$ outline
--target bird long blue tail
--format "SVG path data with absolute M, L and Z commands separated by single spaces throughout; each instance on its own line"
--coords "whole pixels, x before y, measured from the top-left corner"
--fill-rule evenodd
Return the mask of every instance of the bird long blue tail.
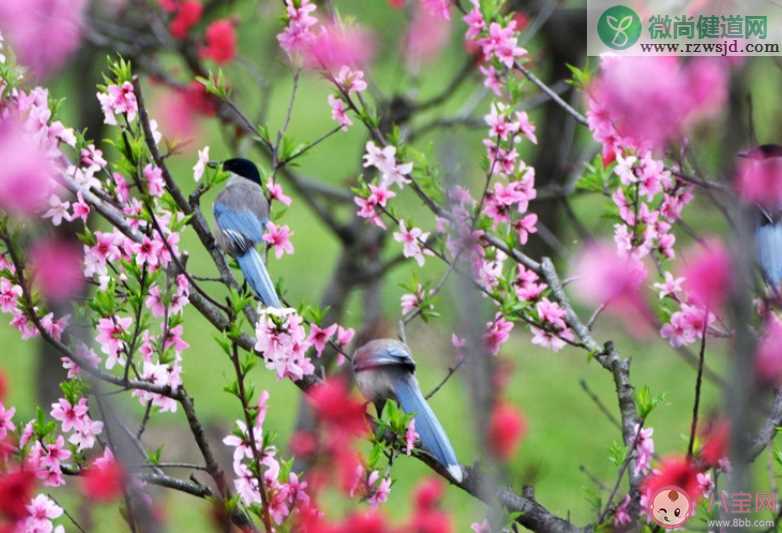
M 236 258 L 238 264 L 248 283 L 265 306 L 270 307 L 281 308 L 282 306 L 277 294 L 273 283 L 264 264 L 263 260 L 258 252 L 255 248 L 251 248 L 244 254 Z
M 780 290 L 780 284 L 782 281 L 782 223 L 776 223 L 778 224 L 762 226 L 756 230 L 756 243 L 758 250 L 758 258 L 766 280 L 773 286 L 775 290 Z
M 415 414 L 415 428 L 419 435 L 423 448 L 435 457 L 449 472 L 457 482 L 461 482 L 463 478 L 463 472 L 448 438 L 434 413 L 423 396 L 413 374 L 401 373 L 393 378 L 392 383 L 397 400 L 400 405 L 405 412 Z

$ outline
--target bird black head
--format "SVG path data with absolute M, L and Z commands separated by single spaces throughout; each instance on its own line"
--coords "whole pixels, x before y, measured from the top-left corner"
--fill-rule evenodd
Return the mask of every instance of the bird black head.
M 260 177 L 259 170 L 253 162 L 249 160 L 241 158 L 233 158 L 227 160 L 222 163 L 223 169 L 254 182 L 260 185 Z
M 739 153 L 739 157 L 746 158 L 751 158 L 753 157 L 762 159 L 774 157 L 782 157 L 782 145 L 770 144 L 764 144 Z

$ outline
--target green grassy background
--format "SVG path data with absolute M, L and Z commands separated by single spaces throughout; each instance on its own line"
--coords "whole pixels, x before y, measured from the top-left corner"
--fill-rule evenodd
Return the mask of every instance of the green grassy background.
M 532 347 L 525 329 L 518 326 L 501 354 L 515 366 L 506 394 L 527 416 L 529 434 L 511 464 L 511 483 L 534 483 L 537 498 L 552 511 L 582 524 L 594 519 L 585 492 L 592 484 L 580 468 L 584 466 L 606 484 L 613 484 L 616 469 L 608 460 L 609 446 L 621 436 L 578 385 L 584 379 L 616 415 L 617 409 L 611 376 L 579 351 L 569 348 L 555 354 Z M 598 329 L 598 339 L 614 339 L 622 353 L 631 358 L 635 386 L 648 385 L 654 393 L 666 393 L 667 401 L 649 420 L 659 455 L 685 451 L 693 397 L 694 371 L 658 337 L 635 339 L 625 334 L 621 324 L 603 318 Z M 401 89 L 424 98 L 438 93 L 465 60 L 456 34 L 452 47 L 418 76 L 408 76 L 395 60 L 401 15 L 386 8 L 383 1 L 369 7 L 358 1 L 338 2 L 343 13 L 355 13 L 374 28 L 379 38 L 377 64 L 372 70 L 373 85 L 386 95 Z M 186 310 L 185 337 L 192 347 L 184 355 L 184 382 L 196 400 L 199 417 L 226 435 L 233 421 L 241 416 L 237 401 L 221 390 L 232 378 L 231 365 L 211 338 L 212 330 L 193 309 Z M 290 302 L 318 302 L 338 252 L 338 244 L 326 230 L 315 222 L 303 202 L 296 200 L 283 221 L 293 229 L 297 254 L 270 263 L 273 276 L 283 276 Z M 290 92 L 290 75 L 278 54 L 266 54 L 274 20 L 267 11 L 246 9 L 240 49 L 246 61 L 274 80 L 268 123 L 272 133 L 281 125 Z M 325 182 L 341 185 L 358 173 L 366 134 L 357 125 L 350 132 L 333 137 L 301 160 L 300 173 Z M 23 342 L 4 322 L 0 325 L 1 367 L 10 379 L 8 404 L 17 406 L 18 421 L 33 416 L 36 342 Z M 415 323 L 407 333 L 417 358 L 422 387 L 428 390 L 442 378 L 452 355 L 448 341 L 452 328 L 446 320 L 429 324 Z M 300 141 L 312 140 L 332 127 L 326 100 L 328 88 L 324 81 L 309 73 L 303 77 L 289 132 Z M 463 462 L 469 463 L 476 457 L 463 386 L 457 377 L 431 401 Z M 779 70 L 767 59 L 749 67 L 759 138 L 770 141 L 779 133 Z M 293 425 L 300 394 L 295 387 L 261 368 L 251 376 L 258 389 L 268 389 L 271 394 L 267 428 L 277 434 L 277 443 L 284 450 Z M 193 456 L 182 412 L 153 416 L 147 438 L 151 447 L 165 444 L 163 460 Z M 201 500 L 170 492 L 160 492 L 160 504 L 174 531 L 207 531 L 207 505 Z M 205 124 L 203 136 L 170 162 L 185 192 L 192 188 L 191 172 L 196 148 L 209 143 L 213 159 L 230 156 L 219 125 Z M 395 485 L 386 510 L 398 520 L 407 515 L 411 490 L 429 471 L 415 460 L 402 458 L 394 468 Z M 466 153 L 464 175 L 474 175 L 483 150 L 479 142 L 482 133 L 450 132 L 446 137 L 427 136 L 417 144 L 436 158 L 440 142 L 452 143 Z M 468 531 L 469 524 L 484 517 L 481 505 L 455 487 L 446 492 L 446 508 L 454 513 L 457 531 Z M 236 100 L 252 117 L 259 102 L 257 83 L 247 69 L 236 64 L 226 70 L 236 89 Z M 383 289 L 383 307 L 392 324 L 399 315 L 400 283 L 409 279 L 415 264 L 395 270 Z M 696 202 L 688 211 L 687 219 L 701 232 L 720 232 L 720 220 L 705 203 Z M 198 246 L 192 231 L 186 229 L 182 247 L 191 253 L 191 270 L 198 275 L 213 275 L 213 267 Z M 592 227 L 605 234 L 600 200 L 586 197 L 574 203 L 577 213 Z M 76 75 L 67 73 L 52 84 L 52 96 L 72 98 Z M 722 400 L 713 385 L 705 383 L 701 413 L 716 411 Z M 715 344 L 708 352 L 709 366 L 721 372 L 726 368 L 727 349 Z M 725 124 L 700 132 L 706 147 L 702 157 L 708 168 L 711 141 L 718 141 Z M 99 532 L 123 526 L 112 508 L 99 512 Z M 360 325 L 362 311 L 358 301 L 353 301 L 343 322 L 354 327 Z M 470 94 L 472 83 L 444 107 L 446 115 L 455 112 Z M 410 213 L 422 213 L 412 197 L 405 195 L 397 201 Z M 421 276 L 436 278 L 443 269 L 431 258 Z M 74 110 L 66 103 L 65 118 L 74 120 Z M 534 57 L 541 52 L 534 40 L 529 46 Z M 566 245 L 577 244 L 570 234 L 562 237 Z M 131 402 L 127 407 L 140 416 L 140 407 Z M 546 118 L 533 111 L 532 120 L 539 123 Z M 522 155 L 531 161 L 533 154 L 524 150 Z M 430 226 L 423 217 L 420 224 Z

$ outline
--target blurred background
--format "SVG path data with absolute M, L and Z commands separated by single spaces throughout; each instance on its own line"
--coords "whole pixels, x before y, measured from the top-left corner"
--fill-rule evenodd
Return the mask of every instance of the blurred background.
M 444 169 L 477 188 L 483 179 L 480 167 L 486 130 L 481 121 L 492 100 L 463 45 L 464 24 L 454 9 L 451 24 L 417 21 L 413 7 L 397 8 L 387 0 L 337 0 L 330 2 L 343 18 L 352 18 L 370 30 L 375 41 L 374 58 L 367 74 L 375 104 L 403 114 L 412 102 L 432 102 L 404 123 L 403 135 Z M 554 353 L 531 345 L 528 331 L 517 325 L 500 355 L 512 377 L 506 395 L 524 414 L 530 430 L 511 464 L 513 487 L 534 483 L 536 498 L 553 512 L 582 524 L 594 518 L 593 504 L 601 489 L 592 479 L 612 485 L 617 467 L 609 461 L 609 450 L 621 435 L 585 392 L 583 382 L 617 415 L 616 399 L 610 376 L 573 347 Z M 142 24 L 150 9 L 162 16 L 156 1 L 100 0 L 85 3 L 79 47 L 37 74 L 54 99 L 64 98 L 60 120 L 98 140 L 106 135 L 95 93 L 108 55 L 127 52 L 143 79 L 149 106 L 164 135 L 178 146 L 169 163 L 185 193 L 193 190 L 192 170 L 197 150 L 209 144 L 213 160 L 245 153 L 260 160 L 216 118 L 189 112 L 181 94 L 143 73 L 152 64 L 186 85 L 193 78 L 176 50 L 134 48 L 112 42 L 112 35 L 124 43 L 125 31 L 154 34 L 159 28 Z M 232 17 L 239 33 L 238 57 L 222 69 L 233 90 L 233 100 L 247 116 L 261 119 L 273 134 L 283 124 L 292 88 L 292 69 L 274 39 L 282 27 L 282 1 L 240 1 L 214 6 L 216 15 Z M 717 118 L 694 132 L 689 140 L 705 175 L 725 178 L 736 150 L 751 144 L 750 109 L 759 142 L 780 142 L 782 66 L 776 57 L 735 61 L 729 103 Z M 660 337 L 636 338 L 627 334 L 622 324 L 603 316 L 595 329 L 598 340 L 612 339 L 631 360 L 634 382 L 668 398 L 649 420 L 659 455 L 686 447 L 696 371 Z M 585 58 L 585 2 L 510 1 L 524 30 L 520 43 L 529 51 L 528 67 L 581 111 L 584 95 L 570 86 L 568 64 L 597 68 L 597 58 Z M 183 378 L 226 469 L 230 472 L 230 451 L 220 443 L 242 413 L 235 399 L 222 390 L 234 372 L 197 311 L 186 310 L 184 339 L 192 346 L 185 353 Z M 269 260 L 272 277 L 282 277 L 288 300 L 296 304 L 321 301 L 339 261 L 341 245 L 283 179 L 282 185 L 294 200 L 283 221 L 294 230 L 295 255 Z M 520 83 L 540 144 L 520 146 L 521 157 L 537 169 L 537 186 L 571 183 L 599 150 L 586 128 L 579 126 L 556 105 L 545 101 L 529 82 Z M 38 340 L 24 342 L 10 326 L 0 322 L 0 367 L 9 379 L 9 401 L 21 419 L 33 418 L 35 404 L 45 407 L 57 398 L 61 369 Z M 529 243 L 528 252 L 534 257 L 554 254 L 563 270 L 586 230 L 610 238 L 612 225 L 605 217 L 607 198 L 577 193 L 566 199 L 540 200 L 533 205 L 550 234 Z M 394 269 L 379 288 L 351 290 L 340 323 L 362 330 L 372 309 L 371 335 L 395 336 L 401 297 L 412 278 L 438 280 L 445 268 L 431 259 L 422 271 L 411 260 Z M 359 125 L 331 137 L 298 161 L 297 173 L 315 181 L 345 188 L 359 176 L 367 134 Z M 418 378 L 425 392 L 439 383 L 456 358 L 450 342 L 454 318 L 448 292 L 438 297 L 436 310 L 443 316 L 429 323 L 412 321 L 406 333 L 419 365 Z M 311 141 L 334 127 L 327 101 L 330 85 L 316 74 L 302 73 L 288 133 L 299 142 Z M 261 367 L 251 377 L 257 388 L 271 392 L 266 426 L 284 449 L 297 421 L 300 390 Z M 465 392 L 458 373 L 431 401 L 462 462 L 469 464 L 474 457 L 472 425 L 466 422 Z M 144 439 L 150 450 L 163 446 L 162 458 L 167 461 L 197 460 L 197 453 L 181 412 L 153 416 Z M 171 491 L 158 491 L 160 508 L 174 531 L 208 531 L 208 503 Z M 412 487 L 429 471 L 418 461 L 403 457 L 393 468 L 394 484 L 387 509 L 407 515 Z M 720 234 L 723 222 L 710 203 L 698 199 L 686 209 L 684 220 L 696 235 Z M 452 487 L 446 494 L 445 507 L 455 514 L 457 531 L 468 531 L 470 523 L 483 518 L 483 510 L 473 498 Z M 213 276 L 214 268 L 190 228 L 183 233 L 182 249 L 190 252 L 190 270 L 200 276 Z M 431 218 L 408 191 L 397 203 L 424 226 Z M 715 342 L 708 351 L 708 366 L 719 375 L 726 369 L 727 348 Z M 705 382 L 701 413 L 715 412 L 722 400 L 712 382 Z M 0 30 L 12 46 L 19 22 L 0 6 Z M 111 506 L 100 510 L 101 529 L 124 524 Z M 398 243 L 388 242 L 381 252 L 384 258 L 399 254 Z M 122 405 L 140 418 L 143 408 L 126 398 Z M 335 207 L 336 215 L 349 221 L 354 207 Z M 681 247 L 693 239 L 687 232 L 676 230 Z M 421 45 L 421 31 L 438 40 Z M 47 3 L 31 0 L 26 8 Z

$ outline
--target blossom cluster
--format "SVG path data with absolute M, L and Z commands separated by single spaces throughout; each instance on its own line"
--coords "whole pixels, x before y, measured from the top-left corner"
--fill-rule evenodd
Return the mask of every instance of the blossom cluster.
M 502 77 L 507 69 L 513 68 L 518 58 L 526 57 L 527 51 L 517 44 L 518 34 L 517 23 L 515 19 L 511 19 L 503 24 L 501 21 L 487 21 L 483 14 L 479 0 L 471 0 L 471 9 L 464 17 L 464 21 L 467 25 L 465 36 L 466 43 L 480 50 L 482 64 L 478 67 L 484 78 L 484 85 L 494 92 L 495 96 L 501 96 L 503 83 Z
M 102 431 L 102 422 L 91 419 L 86 399 L 82 397 L 73 403 L 63 398 L 52 405 L 51 417 L 60 422 L 62 433 L 58 432 L 54 423 L 44 423 L 42 414 L 20 427 L 19 432 L 13 421 L 15 411 L 13 407 L 6 409 L 0 400 L 0 458 L 2 462 L 0 469 L 0 528 L 11 533 L 64 533 L 63 525 L 54 522 L 64 515 L 64 510 L 45 493 L 35 493 L 38 484 L 48 487 L 60 487 L 66 483 L 63 474 L 66 460 L 68 468 L 82 468 L 83 478 L 82 491 L 85 496 L 96 501 L 112 501 L 122 492 L 117 483 L 123 475 L 109 448 L 105 448 L 103 454 L 89 463 L 85 454 L 96 445 L 95 436 Z M 72 432 L 69 445 L 65 443 L 64 433 Z
M 702 339 L 704 333 L 709 334 L 717 321 L 716 315 L 697 301 L 693 301 L 685 286 L 686 278 L 678 277 L 669 272 L 665 272 L 663 282 L 653 284 L 659 292 L 659 297 L 680 306 L 671 315 L 668 323 L 664 324 L 660 332 L 661 336 L 669 341 L 672 346 L 676 347 L 688 345 Z
M 339 352 L 345 350 L 353 338 L 354 331 L 337 324 L 333 324 L 325 328 L 315 324 L 311 325 L 308 336 L 304 320 L 295 309 L 287 308 L 281 309 L 258 307 L 259 318 L 256 324 L 256 343 L 254 347 L 264 358 L 267 368 L 274 370 L 279 379 L 290 379 L 296 381 L 315 372 L 315 366 L 307 353 L 313 347 L 317 356 L 321 357 L 327 343 L 334 341 Z
M 263 428 L 267 410 L 269 395 L 267 391 L 262 391 L 258 400 L 254 425 L 249 429 L 244 421 L 236 420 L 237 430 L 223 439 L 223 444 L 234 448 L 233 454 L 234 484 L 237 493 L 246 506 L 260 506 L 264 501 L 268 502 L 267 510 L 276 525 L 282 524 L 298 505 L 308 505 L 307 482 L 301 481 L 295 472 L 290 472 L 285 481 L 280 481 L 282 469 L 274 446 L 265 444 Z M 256 474 L 256 468 L 262 468 L 262 474 Z M 255 465 L 256 455 L 260 465 Z
M 601 74 L 588 89 L 588 122 L 594 138 L 603 145 L 603 164 L 608 165 L 615 161 L 613 171 L 618 180 L 611 196 L 620 220 L 614 227 L 614 241 L 619 254 L 640 260 L 653 254 L 657 259 L 670 260 L 676 258 L 674 226 L 681 218 L 684 208 L 694 199 L 693 187 L 674 174 L 652 151 L 683 134 L 695 119 L 710 115 L 724 98 L 725 78 L 721 68 L 706 60 L 695 62 L 686 67 L 678 64 L 676 58 L 608 58 L 603 61 Z M 660 289 L 660 297 L 679 305 L 679 309 L 671 312 L 669 321 L 661 328 L 661 335 L 674 346 L 686 345 L 699 340 L 716 319 L 714 305 L 709 308 L 681 286 L 684 280 L 668 272 L 662 282 L 654 286 Z M 665 124 L 645 119 L 650 105 L 657 107 L 663 99 L 675 99 L 676 120 L 661 119 Z M 696 84 L 697 93 L 704 93 L 704 99 L 693 101 L 676 96 L 666 84 Z M 647 85 L 647 90 L 639 92 L 631 89 L 641 71 L 649 77 L 649 70 L 667 74 L 659 83 Z M 693 284 L 701 277 L 693 272 L 689 277 Z M 689 88 L 680 94 L 692 95 L 693 91 Z M 672 100 L 665 110 L 674 110 Z
M 200 55 L 203 58 L 212 60 L 218 64 L 230 63 L 236 55 L 237 42 L 235 26 L 233 21 L 227 18 L 215 20 L 209 23 L 204 33 L 204 43 L 200 48 Z M 170 15 L 169 26 L 169 31 L 174 38 L 181 40 L 185 39 L 190 35 L 191 31 L 201 20 L 204 13 L 203 6 L 199 0 L 159 0 L 160 5 L 164 11 Z
M 715 58 L 700 58 L 684 64 L 675 56 L 662 57 L 603 57 L 601 64 L 601 73 L 587 89 L 590 125 L 596 139 L 603 144 L 605 158 L 625 147 L 632 146 L 640 152 L 665 149 L 667 143 L 680 139 L 697 122 L 716 115 L 727 98 L 728 69 L 725 62 Z M 656 113 L 648 113 L 653 108 Z M 610 128 L 604 126 L 609 122 Z
M 686 492 L 694 509 L 698 498 L 707 497 L 714 488 L 714 483 L 710 469 L 715 468 L 725 472 L 730 472 L 730 464 L 725 456 L 727 447 L 727 426 L 722 423 L 715 423 L 704 435 L 704 443 L 696 458 L 685 457 L 674 455 L 664 457 L 654 466 L 655 445 L 652 438 L 653 429 L 649 427 L 642 428 L 637 424 L 634 430 L 634 446 L 632 458 L 635 462 L 633 473 L 642 477 L 640 505 L 643 519 L 651 523 L 654 518 L 648 512 L 651 499 L 659 490 L 671 486 L 679 487 Z M 623 528 L 632 522 L 630 511 L 631 498 L 628 494 L 616 507 L 613 512 L 613 525 L 618 528 Z
M 291 60 L 302 62 L 307 68 L 324 71 L 332 76 L 343 67 L 359 68 L 366 63 L 373 54 L 374 42 L 368 32 L 356 24 L 350 24 L 337 19 L 320 20 L 311 14 L 318 8 L 309 0 L 286 0 L 287 25 L 284 30 L 277 35 L 278 42 Z

